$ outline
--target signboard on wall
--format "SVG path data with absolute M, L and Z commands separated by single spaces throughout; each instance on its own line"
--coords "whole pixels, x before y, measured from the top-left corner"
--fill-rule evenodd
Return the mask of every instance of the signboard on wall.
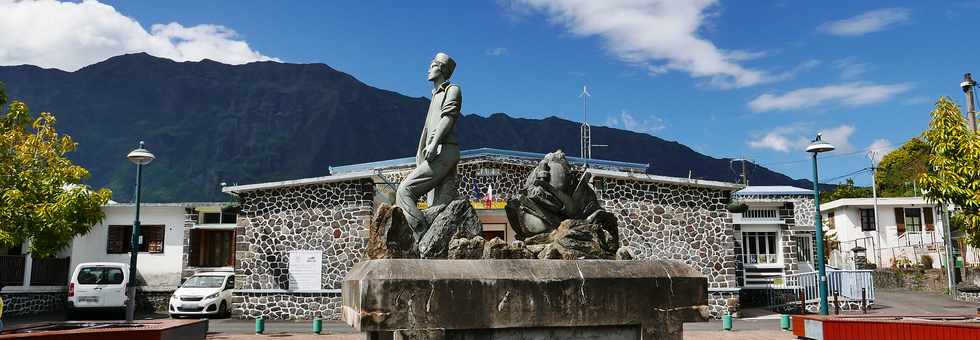
M 313 291 L 322 289 L 322 251 L 316 250 L 296 250 L 288 252 L 288 271 L 289 289 L 295 291 Z

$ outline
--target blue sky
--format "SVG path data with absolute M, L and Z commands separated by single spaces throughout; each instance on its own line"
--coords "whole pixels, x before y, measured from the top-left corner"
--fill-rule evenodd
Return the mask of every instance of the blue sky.
M 964 72 L 977 71 L 979 1 L 928 1 L 887 2 L 869 1 L 599 1 L 545 0 L 439 2 L 373 1 L 342 2 L 130 1 L 72 4 L 47 3 L 29 4 L 0 1 L 0 22 L 5 22 L 4 14 L 36 19 L 34 26 L 0 27 L 0 31 L 45 43 L 28 45 L 1 38 L 0 49 L 0 64 L 31 64 L 73 70 L 111 55 L 142 50 L 178 60 L 198 60 L 203 57 L 231 63 L 270 59 L 293 63 L 322 63 L 351 74 L 369 85 L 413 96 L 427 96 L 430 89 L 423 76 L 434 52 L 446 51 L 460 64 L 453 79 L 465 89 L 464 113 L 486 115 L 501 111 L 517 117 L 541 118 L 553 115 L 574 120 L 582 120 L 581 87 L 587 84 L 591 93 L 589 122 L 642 132 L 680 142 L 713 157 L 745 157 L 795 178 L 810 178 L 810 165 L 801 147 L 819 130 L 840 148 L 821 163 L 822 178 L 836 177 L 867 166 L 866 150 L 886 151 L 926 129 L 932 104 L 941 95 L 964 101 L 958 85 Z M 869 175 L 857 175 L 857 183 L 869 183 Z

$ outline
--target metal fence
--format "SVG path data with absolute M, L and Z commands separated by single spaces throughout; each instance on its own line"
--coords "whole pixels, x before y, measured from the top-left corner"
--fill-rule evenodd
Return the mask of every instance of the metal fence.
M 873 271 L 869 270 L 832 270 L 830 269 L 826 271 L 828 283 L 828 294 L 832 296 L 835 292 L 841 297 L 846 299 L 857 300 L 862 299 L 862 290 L 867 300 L 872 304 L 875 299 L 875 293 L 873 277 Z M 774 286 L 774 288 L 791 289 L 796 289 L 803 295 L 805 300 L 817 299 L 819 297 L 818 292 L 818 272 L 801 273 L 786 275 L 783 286 Z
M 51 285 L 56 286 L 67 285 L 70 262 L 70 258 L 33 258 L 31 272 L 31 285 Z
M 0 255 L 0 282 L 4 285 L 21 285 L 24 280 L 25 256 L 21 255 Z

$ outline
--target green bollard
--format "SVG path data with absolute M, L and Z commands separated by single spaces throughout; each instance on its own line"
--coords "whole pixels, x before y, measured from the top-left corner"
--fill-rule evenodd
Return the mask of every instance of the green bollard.
M 725 313 L 722 318 L 723 324 L 723 330 L 726 331 L 731 331 L 732 329 L 732 324 L 733 322 L 731 314 Z
M 315 318 L 313 321 L 313 332 L 316 334 L 320 334 L 322 331 L 322 320 L 318 318 Z
M 782 330 L 786 331 L 790 330 L 791 325 L 790 320 L 790 316 L 786 314 L 781 314 L 780 317 L 780 326 Z
M 257 334 L 261 334 L 264 332 L 265 328 L 265 323 L 264 318 L 261 316 L 255 319 L 255 333 Z

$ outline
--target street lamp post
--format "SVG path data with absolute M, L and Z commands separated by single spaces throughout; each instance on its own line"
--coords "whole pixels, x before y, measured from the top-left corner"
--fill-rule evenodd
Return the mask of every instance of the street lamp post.
M 126 321 L 130 322 L 134 321 L 136 290 L 137 257 L 142 239 L 140 225 L 140 198 L 142 179 L 142 167 L 155 159 L 154 155 L 144 148 L 144 143 L 140 140 L 138 148 L 130 152 L 127 157 L 130 161 L 137 165 L 137 169 L 135 195 L 135 217 L 132 228 L 131 239 L 131 248 L 129 272 L 129 279 L 127 286 Z
M 820 204 L 818 181 L 817 154 L 824 152 L 828 152 L 834 150 L 834 146 L 821 140 L 821 135 L 819 132 L 816 137 L 806 149 L 806 151 L 812 153 L 814 202 L 815 204 L 815 225 L 818 278 L 819 312 L 822 316 L 829 314 L 828 301 L 828 290 L 824 256 L 825 252 L 822 225 L 822 217 L 819 202 Z

